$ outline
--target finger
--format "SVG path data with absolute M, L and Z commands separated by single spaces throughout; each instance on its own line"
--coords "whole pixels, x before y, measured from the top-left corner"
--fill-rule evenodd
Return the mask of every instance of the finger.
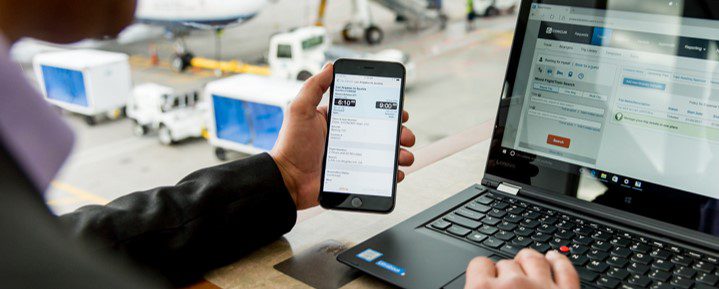
M 405 173 L 401 170 L 398 170 L 397 175 L 397 181 L 398 183 L 403 181 L 405 177 Z
M 509 259 L 501 260 L 496 264 L 497 275 L 498 279 L 510 279 L 516 276 L 524 276 L 525 274 L 519 264 L 513 260 Z
M 402 129 L 400 139 L 400 145 L 406 147 L 411 147 L 415 145 L 416 141 L 416 137 L 414 133 L 408 128 L 403 126 Z
M 402 122 L 404 123 L 408 121 L 409 119 L 409 113 L 407 111 L 403 111 L 402 118 Z
M 552 284 L 551 269 L 550 265 L 546 259 L 545 256 L 534 250 L 530 249 L 524 249 L 516 255 L 514 260 L 520 265 L 522 269 L 529 278 L 546 285 Z
M 317 107 L 317 111 L 321 113 L 325 118 L 326 120 L 328 112 L 328 107 L 327 105 L 324 105 Z
M 398 160 L 399 166 L 410 166 L 414 163 L 415 159 L 413 154 L 407 150 L 403 149 L 400 149 L 399 154 L 399 158 Z
M 553 272 L 555 284 L 560 288 L 565 289 L 580 289 L 580 283 L 577 271 L 567 257 L 555 251 L 551 251 L 547 253 L 546 258 L 550 264 Z
M 471 260 L 467 267 L 465 276 L 466 278 L 466 288 L 480 288 L 487 287 L 482 285 L 494 280 L 497 274 L 496 268 L 494 262 L 489 259 L 485 257 L 478 257 Z
M 332 82 L 333 76 L 333 65 L 327 64 L 321 72 L 307 80 L 304 84 L 302 89 L 297 97 L 293 102 L 294 108 L 303 111 L 314 111 L 317 106 L 320 102 L 324 93 L 327 91 Z

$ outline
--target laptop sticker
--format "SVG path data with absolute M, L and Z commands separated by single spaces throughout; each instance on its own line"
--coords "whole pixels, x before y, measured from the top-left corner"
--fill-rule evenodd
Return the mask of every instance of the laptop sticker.
M 384 255 L 383 254 L 377 251 L 371 249 L 367 249 L 356 255 L 356 257 L 357 257 L 368 262 L 371 262 L 380 257 Z
M 405 269 L 384 261 L 385 260 L 381 260 L 375 263 L 375 264 L 383 268 L 400 276 L 405 276 Z

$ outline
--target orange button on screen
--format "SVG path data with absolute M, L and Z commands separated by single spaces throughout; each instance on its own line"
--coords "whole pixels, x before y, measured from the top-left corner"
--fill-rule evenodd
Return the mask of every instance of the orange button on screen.
M 571 140 L 568 138 L 558 136 L 550 134 L 549 134 L 547 139 L 547 143 L 551 145 L 559 146 L 560 147 L 569 148 Z

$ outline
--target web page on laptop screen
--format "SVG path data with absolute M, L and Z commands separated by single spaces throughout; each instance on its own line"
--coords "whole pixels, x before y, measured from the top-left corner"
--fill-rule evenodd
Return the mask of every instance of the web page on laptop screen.
M 562 161 L 603 172 L 595 177 L 640 190 L 643 182 L 649 182 L 694 193 L 715 199 L 719 197 L 719 113 L 719 27 L 716 21 L 617 11 L 596 11 L 592 9 L 533 4 L 531 11 L 519 70 L 513 95 L 521 94 L 510 106 L 502 147 Z

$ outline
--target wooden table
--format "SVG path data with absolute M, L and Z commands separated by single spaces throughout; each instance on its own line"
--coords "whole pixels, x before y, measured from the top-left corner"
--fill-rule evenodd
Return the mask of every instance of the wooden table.
M 261 249 L 235 263 L 217 270 L 207 275 L 205 279 L 221 288 L 308 288 L 309 286 L 274 269 L 273 266 L 293 256 L 293 252 L 300 252 L 328 240 L 333 239 L 345 243 L 356 244 L 424 210 L 469 186 L 480 182 L 483 175 L 489 144 L 488 140 L 479 143 L 408 175 L 407 179 L 398 186 L 398 197 L 395 211 L 389 215 L 364 214 L 333 211 L 321 211 L 308 218 L 303 218 L 284 238 Z M 380 288 L 388 286 L 368 276 L 363 276 L 347 284 L 344 288 Z M 195 288 L 210 288 L 211 284 L 202 284 Z

